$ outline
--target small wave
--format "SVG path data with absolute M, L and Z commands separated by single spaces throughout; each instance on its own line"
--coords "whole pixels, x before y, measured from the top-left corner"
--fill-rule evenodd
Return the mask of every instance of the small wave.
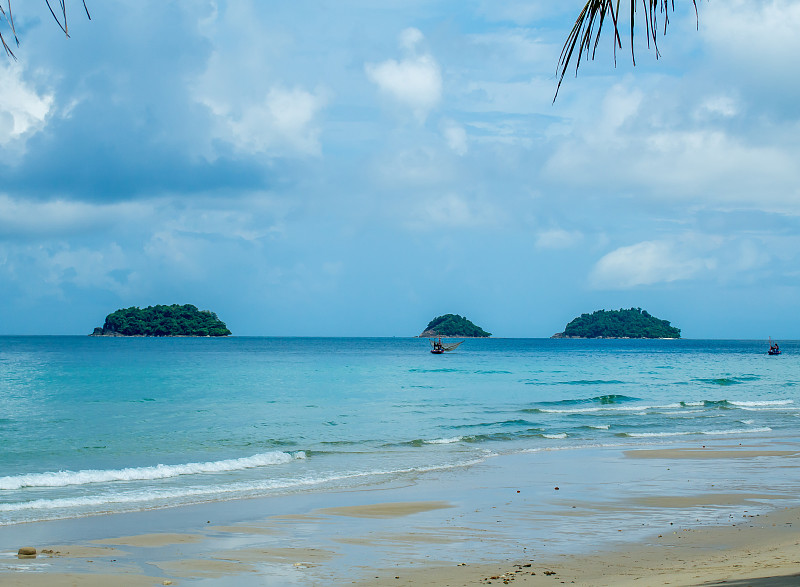
M 650 405 L 640 406 L 603 406 L 580 408 L 569 408 L 559 409 L 539 408 L 531 409 L 529 413 L 573 414 L 579 415 L 582 414 L 592 414 L 601 412 L 605 415 L 646 415 L 648 410 L 671 409 L 678 407 L 678 404 L 668 404 L 670 405 L 654 406 Z
M 714 436 L 721 435 L 748 434 L 769 432 L 773 430 L 768 427 L 763 427 L 759 428 L 739 429 L 724 430 L 702 431 L 661 432 L 643 432 L 639 433 L 631 432 L 627 432 L 619 433 L 617 436 L 635 438 L 650 438 L 669 437 L 695 435 L 709 435 Z
M 373 477 L 382 477 L 400 474 L 412 474 L 447 470 L 476 465 L 497 455 L 487 451 L 483 456 L 470 459 L 455 463 L 395 469 L 345 472 L 338 474 L 292 479 L 266 480 L 252 482 L 239 482 L 221 486 L 206 486 L 165 489 L 149 489 L 119 493 L 65 498 L 43 499 L 12 503 L 0 503 L 0 512 L 12 513 L 25 511 L 48 510 L 63 510 L 81 507 L 87 513 L 106 511 L 109 506 L 122 506 L 122 511 L 132 511 L 141 508 L 142 504 L 149 504 L 149 507 L 158 507 L 164 503 L 196 503 L 216 499 L 224 495 L 258 495 L 269 491 L 321 486 L 330 483 Z M 72 517 L 75 513 L 68 513 L 57 517 Z M 42 519 L 53 519 L 52 515 Z
M 727 400 L 704 400 L 700 401 L 688 401 L 690 402 L 683 401 L 679 402 L 681 407 L 698 407 L 717 408 L 724 409 L 733 407 L 732 403 Z
M 487 434 L 479 434 L 458 436 L 450 438 L 446 438 L 429 440 L 417 439 L 397 444 L 387 444 L 386 447 L 397 446 L 410 446 L 418 448 L 428 445 L 435 445 L 452 444 L 461 442 L 471 444 L 479 444 L 487 442 L 505 442 L 528 438 L 541 437 L 542 428 L 529 428 L 524 431 L 514 432 L 499 432 Z
M 533 423 L 523 419 L 513 419 L 515 420 L 510 420 L 491 422 L 484 422 L 472 424 L 462 424 L 448 427 L 452 429 L 460 429 L 481 428 L 497 426 L 505 427 L 508 426 L 533 426 Z
M 587 426 L 588 428 L 593 429 L 602 430 L 606 430 L 610 429 L 610 425 L 606 424 L 604 425 L 591 425 Z
M 541 434 L 541 437 L 547 439 L 564 439 L 568 437 L 568 433 L 557 433 L 555 434 Z
M 428 440 L 422 441 L 426 444 L 451 444 L 459 442 L 465 439 L 463 436 L 456 436 L 456 437 Z
M 709 378 L 701 378 L 693 380 L 700 383 L 704 383 L 721 386 L 728 386 L 740 384 L 753 381 L 758 381 L 760 377 L 753 375 L 742 375 L 744 376 L 731 377 Z
M 408 370 L 409 372 L 416 373 L 442 373 L 459 372 L 459 369 L 449 368 L 424 369 L 424 368 L 413 368 Z
M 741 407 L 753 407 L 780 406 L 794 404 L 793 400 L 789 399 L 783 400 L 775 400 L 753 401 L 730 401 L 729 403 L 736 406 Z
M 589 385 L 593 386 L 602 385 L 615 385 L 624 384 L 624 381 L 616 380 L 573 380 L 569 381 L 563 381 L 558 383 L 568 385 Z
M 296 459 L 306 459 L 306 452 L 287 453 L 276 451 L 235 459 L 174 465 L 158 465 L 149 467 L 129 468 L 114 470 L 94 470 L 66 471 L 26 474 L 0 478 L 0 490 L 14 490 L 27 487 L 60 487 L 119 481 L 134 481 L 163 479 L 186 475 L 227 472 L 272 465 L 284 464 Z
M 320 444 L 328 446 L 348 446 L 361 445 L 364 441 L 342 440 L 335 440 L 331 441 L 321 441 Z M 310 451 L 307 451 L 307 454 L 310 454 Z
M 571 399 L 546 402 L 539 402 L 538 405 L 549 406 L 562 406 L 588 404 L 612 405 L 635 401 L 639 401 L 638 398 L 617 394 L 608 394 L 591 397 L 592 398 Z

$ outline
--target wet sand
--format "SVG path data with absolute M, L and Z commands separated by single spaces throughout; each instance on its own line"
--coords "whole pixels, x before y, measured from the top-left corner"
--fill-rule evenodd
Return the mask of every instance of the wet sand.
M 479 466 L 426 476 L 407 486 L 342 493 L 315 493 L 279 498 L 243 500 L 144 512 L 0 527 L 0 585 L 187 585 L 424 585 L 441 586 L 499 584 L 538 585 L 722 585 L 769 587 L 800 584 L 800 452 L 792 441 L 782 440 L 747 446 L 723 444 L 622 450 L 618 448 L 534 452 L 494 458 Z M 40 552 L 35 559 L 18 559 L 16 553 L 20 546 L 35 546 Z

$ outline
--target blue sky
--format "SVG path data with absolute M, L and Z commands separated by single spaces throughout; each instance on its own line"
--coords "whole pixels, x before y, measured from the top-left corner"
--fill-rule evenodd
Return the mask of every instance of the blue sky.
M 795 61 L 800 51 L 800 0 L 699 2 L 699 27 L 689 1 L 678 5 L 657 61 L 639 33 L 636 68 L 631 65 L 627 38 L 614 66 L 610 35 L 603 36 L 596 59 L 566 78 L 554 105 L 558 54 L 582 3 L 574 0 L 235 1 L 91 1 L 89 22 L 79 2 L 69 2 L 71 39 L 64 39 L 42 0 L 15 4 L 19 61 L 0 61 L 0 334 L 85 334 L 117 308 L 186 302 L 216 311 L 236 335 L 415 336 L 437 315 L 458 312 L 498 337 L 547 337 L 579 314 L 603 308 L 640 307 L 671 322 L 691 338 L 800 338 L 800 82 Z

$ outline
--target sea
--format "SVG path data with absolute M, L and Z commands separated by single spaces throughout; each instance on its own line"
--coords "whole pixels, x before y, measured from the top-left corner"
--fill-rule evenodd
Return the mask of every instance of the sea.
M 469 339 L 452 352 L 434 356 L 426 338 L 118 338 L 75 336 L 0 336 L 0 525 L 144 510 L 215 501 L 380 487 L 406 483 L 437 472 L 475 466 L 505 454 L 565 451 L 575 454 L 598 447 L 643 448 L 725 440 L 736 443 L 795 436 L 800 422 L 800 341 L 781 341 L 782 356 L 768 356 L 766 340 L 619 340 Z

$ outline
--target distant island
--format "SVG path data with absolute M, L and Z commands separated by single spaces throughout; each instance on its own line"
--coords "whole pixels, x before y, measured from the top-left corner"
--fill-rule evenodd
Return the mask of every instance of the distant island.
M 226 336 L 231 334 L 226 325 L 212 311 L 200 310 L 192 304 L 174 305 L 157 305 L 144 308 L 133 307 L 117 310 L 106 317 L 103 327 L 96 327 L 90 336 L 151 336 L 155 337 L 172 336 L 192 336 L 213 337 Z
M 485 331 L 466 318 L 456 314 L 446 314 L 433 319 L 419 336 L 422 337 L 468 337 L 472 338 L 485 337 L 490 337 L 491 333 Z
M 674 338 L 680 338 L 680 329 L 671 326 L 669 321 L 658 319 L 640 308 L 614 310 L 599 310 L 589 314 L 584 313 L 567 324 L 564 332 L 555 334 L 550 338 L 635 338 L 639 339 Z

